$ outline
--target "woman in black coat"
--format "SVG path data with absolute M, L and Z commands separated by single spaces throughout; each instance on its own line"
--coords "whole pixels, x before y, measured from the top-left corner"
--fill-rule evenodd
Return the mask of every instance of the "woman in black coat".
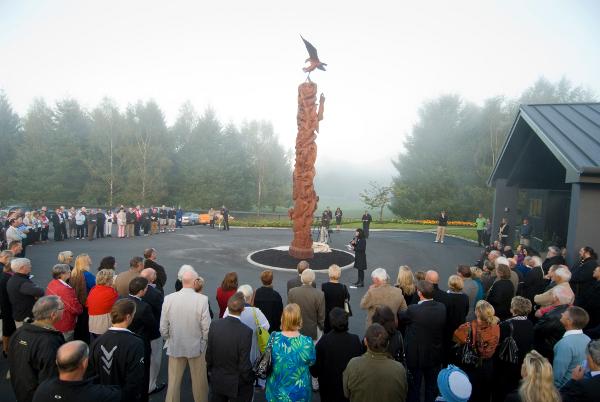
M 501 264 L 496 269 L 496 273 L 498 278 L 493 284 L 489 291 L 488 295 L 486 299 L 494 308 L 497 317 L 501 320 L 505 320 L 511 317 L 510 309 L 511 301 L 515 292 L 514 291 L 514 285 L 510 279 L 511 275 L 511 271 L 508 266 Z
M 355 236 L 350 244 L 355 252 L 355 261 L 354 266 L 358 271 L 358 280 L 354 285 L 357 287 L 364 287 L 364 272 L 367 268 L 366 253 L 366 242 L 365 235 L 363 229 L 357 228 L 355 232 Z
M 526 354 L 533 348 L 534 334 L 534 324 L 527 318 L 532 309 L 532 304 L 530 300 L 520 296 L 515 296 L 511 302 L 511 309 L 512 317 L 500 323 L 500 333 L 499 344 L 494 357 L 494 377 L 497 380 L 493 383 L 492 396 L 492 402 L 503 402 L 508 394 L 514 391 L 518 388 L 521 377 L 521 367 Z M 512 336 L 517 346 L 517 350 L 518 361 L 515 363 L 508 362 L 500 358 L 500 351 L 505 340 Z
M 327 333 L 331 330 L 331 325 L 329 319 L 329 313 L 336 307 L 344 309 L 345 301 L 351 299 L 346 285 L 342 284 L 338 282 L 341 275 L 341 271 L 340 267 L 334 264 L 335 265 L 330 266 L 328 271 L 329 281 L 321 285 L 321 288 L 324 294 L 325 300 L 325 313 L 324 332 Z
M 457 362 L 451 361 L 453 352 L 452 347 L 454 345 L 453 336 L 454 333 L 458 327 L 466 322 L 466 317 L 469 310 L 469 297 L 461 291 L 464 285 L 463 278 L 457 275 L 451 275 L 448 280 L 448 290 L 445 299 L 446 299 L 445 303 L 447 316 L 445 329 L 444 342 L 445 343 L 444 350 L 445 357 L 444 362 L 444 367 L 449 363 L 457 364 Z
M 273 289 L 272 283 L 273 279 L 273 272 L 269 270 L 266 270 L 261 273 L 261 282 L 264 285 L 256 290 L 254 296 L 254 307 L 258 308 L 265 316 L 270 324 L 269 333 L 276 331 L 280 331 L 281 317 L 283 310 L 283 306 L 282 299 L 279 293 Z
M 331 324 L 332 331 L 322 336 L 316 346 L 316 361 L 314 365 L 310 367 L 311 375 L 318 378 L 321 401 L 336 402 L 346 402 L 349 400 L 344 397 L 342 375 L 349 361 L 353 358 L 361 355 L 365 352 L 364 347 L 357 335 L 348 333 L 348 315 L 343 309 L 335 307 L 329 314 L 329 320 Z

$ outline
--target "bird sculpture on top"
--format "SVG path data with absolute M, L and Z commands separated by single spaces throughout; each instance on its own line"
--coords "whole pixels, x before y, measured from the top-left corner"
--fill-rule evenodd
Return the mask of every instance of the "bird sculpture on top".
M 301 36 L 304 43 L 309 54 L 309 58 L 304 61 L 310 64 L 302 69 L 303 71 L 308 73 L 309 77 L 312 71 L 317 68 L 323 71 L 326 71 L 325 67 L 327 64 L 320 61 L 317 53 L 317 49 L 309 42 Z

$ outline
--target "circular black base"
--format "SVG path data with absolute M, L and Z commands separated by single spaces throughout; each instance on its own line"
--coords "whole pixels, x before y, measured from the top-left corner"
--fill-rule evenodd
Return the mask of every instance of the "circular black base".
M 256 252 L 249 256 L 249 259 L 258 264 L 271 267 L 282 268 L 293 270 L 297 270 L 297 265 L 301 260 L 290 256 L 287 250 L 267 249 Z M 308 261 L 312 270 L 327 270 L 331 264 L 336 264 L 341 267 L 351 264 L 354 260 L 354 255 L 340 250 L 332 249 L 331 253 L 315 253 L 314 257 Z

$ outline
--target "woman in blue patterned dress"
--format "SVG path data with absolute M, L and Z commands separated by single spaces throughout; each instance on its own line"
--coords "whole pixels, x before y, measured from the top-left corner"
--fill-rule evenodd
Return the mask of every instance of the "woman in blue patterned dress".
M 299 333 L 302 323 L 300 307 L 293 302 L 284 308 L 281 320 L 281 332 L 275 332 L 271 333 L 272 351 L 272 371 L 268 378 L 266 386 L 266 399 L 270 402 L 310 402 L 312 398 L 312 385 L 309 367 L 314 364 L 316 358 L 314 345 L 312 339 Z

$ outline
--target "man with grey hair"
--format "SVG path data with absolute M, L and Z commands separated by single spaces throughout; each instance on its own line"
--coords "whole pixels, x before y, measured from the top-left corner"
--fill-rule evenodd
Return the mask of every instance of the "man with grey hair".
M 308 262 L 304 260 L 301 260 L 297 265 L 297 269 L 298 275 L 292 279 L 288 280 L 287 285 L 287 293 L 289 294 L 290 290 L 293 288 L 302 286 L 301 276 L 302 274 L 305 270 L 310 268 L 310 266 Z M 312 287 L 316 289 L 316 283 L 313 282 Z
M 551 266 L 556 265 L 564 265 L 567 263 L 562 255 L 560 248 L 556 246 L 549 246 L 547 250 L 546 258 L 543 263 L 542 266 L 545 274 L 547 274 Z
M 192 393 L 196 402 L 206 402 L 208 398 L 208 386 L 205 353 L 211 319 L 210 319 L 207 296 L 196 292 L 194 287 L 199 275 L 193 271 L 187 271 L 182 274 L 182 289 L 165 297 L 161 313 L 160 332 L 166 342 L 167 355 L 169 360 L 168 365 L 168 388 L 165 402 L 179 402 L 181 382 L 186 367 L 189 363 L 192 382 Z
M 563 265 L 555 265 L 550 268 L 548 275 L 551 279 L 551 283 L 545 288 L 545 292 L 535 295 L 533 301 L 538 305 L 543 307 L 551 305 L 554 301 L 554 295 L 553 290 L 560 287 L 566 289 L 565 291 L 570 295 L 565 304 L 572 304 L 574 300 L 575 296 L 570 285 L 569 281 L 571 277 L 571 273 L 568 267 Z
M 522 296 L 528 299 L 533 303 L 534 301 L 534 297 L 538 294 L 543 293 L 546 285 L 544 277 L 544 272 L 542 266 L 542 261 L 540 257 L 536 256 L 532 256 L 527 259 L 524 266 L 526 267 L 527 271 L 522 281 L 518 290 L 518 295 Z
M 394 287 L 389 284 L 389 276 L 384 268 L 376 268 L 371 274 L 372 283 L 367 291 L 361 300 L 360 305 L 361 309 L 367 310 L 366 325 L 367 329 L 372 323 L 372 317 L 378 305 L 385 305 L 389 307 L 395 315 L 400 311 L 405 311 L 407 307 L 402 291 L 398 288 Z
M 40 384 L 33 398 L 33 402 L 52 402 L 58 400 L 62 402 L 81 402 L 83 395 L 86 402 L 93 402 L 116 401 L 120 400 L 122 396 L 119 386 L 109 385 L 94 384 L 94 378 L 84 379 L 89 360 L 89 348 L 83 341 L 71 341 L 61 346 L 56 353 L 56 365 L 58 369 L 58 377 L 47 380 Z
M 551 305 L 545 308 L 537 310 L 535 316 L 539 318 L 534 327 L 534 349 L 536 350 L 550 361 L 553 361 L 554 353 L 554 345 L 561 339 L 565 332 L 565 329 L 561 322 L 561 316 L 563 312 L 567 310 L 571 301 L 571 294 L 563 287 L 556 287 L 552 289 L 553 301 Z
M 560 390 L 563 402 L 593 402 L 597 401 L 600 394 L 600 340 L 594 340 L 587 345 L 586 352 L 586 360 L 588 368 L 590 372 L 590 377 L 584 376 L 585 370 L 580 364 L 572 371 L 571 379 Z
M 54 328 L 54 324 L 62 319 L 64 305 L 58 296 L 43 296 L 33 306 L 34 323 L 24 323 L 13 335 L 10 340 L 8 357 L 11 383 L 18 401 L 32 401 L 33 395 L 39 384 L 45 380 L 55 377 L 57 373 L 55 362 L 57 349 L 65 342 L 62 334 Z
M 21 327 L 26 319 L 32 317 L 32 310 L 37 298 L 44 296 L 44 289 L 38 286 L 30 279 L 30 275 L 32 267 L 30 259 L 24 258 L 16 258 L 11 261 L 11 268 L 14 274 L 7 282 L 7 291 L 10 302 L 13 307 L 13 317 L 17 328 Z

